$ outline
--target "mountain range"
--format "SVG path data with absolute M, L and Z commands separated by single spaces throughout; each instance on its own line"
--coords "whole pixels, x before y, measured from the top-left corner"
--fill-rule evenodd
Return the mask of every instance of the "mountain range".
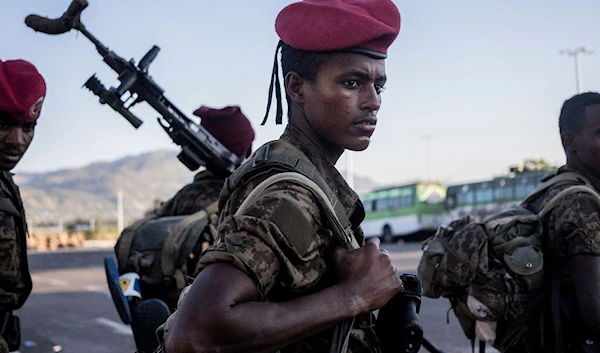
M 29 223 L 56 223 L 90 219 L 112 221 L 117 219 L 117 196 L 120 191 L 123 196 L 123 211 L 126 224 L 140 217 L 158 201 L 166 201 L 187 183 L 191 182 L 196 172 L 189 171 L 176 157 L 177 152 L 161 150 L 134 156 L 128 156 L 114 161 L 93 163 L 84 167 L 37 173 L 19 173 L 14 176 L 15 181 L 20 187 L 26 210 Z M 367 177 L 355 176 L 355 189 L 360 193 L 376 188 L 377 184 Z

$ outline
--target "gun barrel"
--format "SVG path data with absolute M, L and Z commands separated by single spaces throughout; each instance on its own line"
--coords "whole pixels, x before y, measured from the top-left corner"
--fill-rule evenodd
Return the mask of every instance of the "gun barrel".
M 98 79 L 94 75 L 85 82 L 84 87 L 88 89 L 93 93 L 100 98 L 100 102 L 103 104 L 107 104 L 119 113 L 137 129 L 142 125 L 143 121 L 138 118 L 126 108 L 124 107 L 122 102 L 119 98 L 119 96 L 111 95 L 110 93 Z

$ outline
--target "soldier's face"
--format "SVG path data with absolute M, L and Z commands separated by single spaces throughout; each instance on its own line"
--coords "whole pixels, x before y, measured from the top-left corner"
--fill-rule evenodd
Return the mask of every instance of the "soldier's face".
M 29 146 L 33 138 L 36 122 L 24 123 L 15 122 L 7 113 L 0 112 L 0 170 L 8 171 L 14 168 L 17 164 Z
M 594 172 L 596 177 L 600 177 L 600 104 L 586 106 L 585 118 L 581 131 L 575 135 L 576 151 L 577 155 L 586 168 L 587 168 Z
M 340 153 L 345 149 L 359 151 L 367 148 L 377 123 L 377 114 L 381 104 L 381 92 L 386 81 L 384 60 L 376 60 L 360 54 L 338 53 L 322 64 L 314 81 L 306 83 L 303 109 L 307 120 L 316 136 L 323 143 Z

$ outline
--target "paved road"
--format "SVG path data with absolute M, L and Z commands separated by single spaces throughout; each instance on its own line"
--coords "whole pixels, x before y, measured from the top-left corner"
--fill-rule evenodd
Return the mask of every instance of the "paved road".
M 70 250 L 47 253 L 33 253 L 29 255 L 34 284 L 34 290 L 26 305 L 16 313 L 21 317 L 23 329 L 23 343 L 20 353 L 45 353 L 56 352 L 60 347 L 64 353 L 133 353 L 135 348 L 130 328 L 120 322 L 106 286 L 104 270 L 102 266 L 104 256 L 112 253 L 110 249 L 86 249 L 74 251 Z M 427 338 L 448 353 L 471 352 L 470 342 L 465 338 L 453 314 L 449 311 L 449 302 L 444 299 L 432 300 L 424 297 L 421 312 L 422 324 Z M 421 254 L 419 243 L 386 245 L 400 272 L 415 273 Z M 446 324 L 446 316 L 450 321 Z
M 31 296 L 23 308 L 17 312 L 21 319 L 23 330 L 23 343 L 19 352 L 26 353 L 45 353 L 56 352 L 59 345 L 64 353 L 134 353 L 135 347 L 130 327 L 121 323 L 107 289 L 103 265 L 104 256 L 112 253 L 107 249 L 86 249 L 78 251 L 63 251 L 43 253 L 31 253 L 29 257 L 34 289 Z

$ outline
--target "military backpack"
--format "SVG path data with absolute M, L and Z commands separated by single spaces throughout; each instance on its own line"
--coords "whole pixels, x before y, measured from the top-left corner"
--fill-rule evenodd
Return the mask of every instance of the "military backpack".
M 592 194 L 600 203 L 600 198 L 587 179 L 573 172 L 564 172 L 544 181 L 520 204 L 511 205 L 499 213 L 480 219 L 473 216 L 466 216 L 439 228 L 436 234 L 423 243 L 423 254 L 418 267 L 418 275 L 422 283 L 424 296 L 434 298 L 445 297 L 449 299 L 453 310 L 466 336 L 474 342 L 476 336 L 481 342 L 490 344 L 502 352 L 528 336 L 530 322 L 539 318 L 540 308 L 551 287 L 545 279 L 544 256 L 542 249 L 543 219 L 564 197 L 577 193 Z M 551 187 L 561 184 L 569 185 L 547 202 L 538 213 L 531 211 L 532 205 L 539 202 L 541 196 Z
M 137 273 L 140 278 L 141 295 L 143 299 L 152 298 L 162 299 L 173 311 L 181 291 L 188 283 L 188 278 L 193 272 L 195 268 L 195 261 L 202 251 L 202 235 L 209 234 L 213 239 L 216 234 L 216 225 L 218 221 L 218 202 L 215 201 L 205 209 L 190 215 L 159 217 L 153 213 L 140 220 L 123 230 L 115 246 L 115 252 L 120 274 L 131 272 Z

